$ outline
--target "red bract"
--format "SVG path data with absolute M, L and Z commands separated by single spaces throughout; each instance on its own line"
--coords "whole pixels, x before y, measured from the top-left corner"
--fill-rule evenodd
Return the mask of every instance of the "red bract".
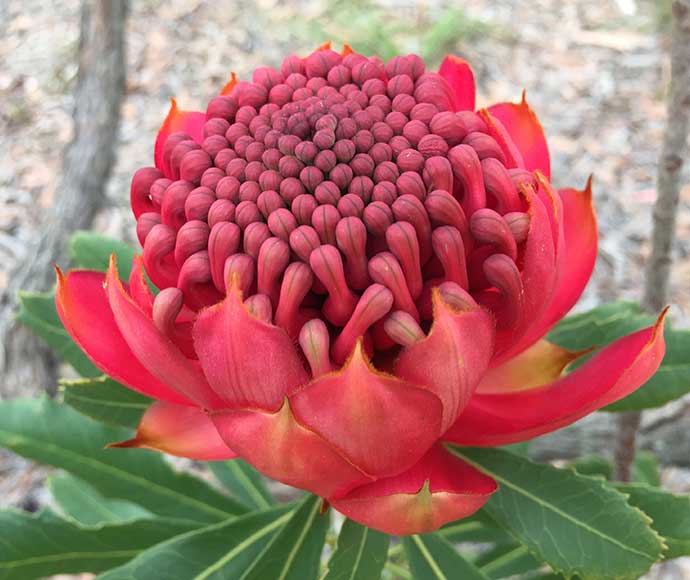
M 457 57 L 447 56 L 438 73 L 428 72 L 419 56 L 396 57 L 387 63 L 346 50 L 340 54 L 325 46 L 305 58 L 287 56 L 279 69 L 259 67 L 250 82 L 233 80 L 209 103 L 206 113 L 180 111 L 174 103 L 155 143 L 155 167 L 140 168 L 132 180 L 131 201 L 144 254 L 136 258 L 128 285 L 120 281 L 114 259 L 106 275 L 80 271 L 58 276 L 57 307 L 67 330 L 101 370 L 133 389 L 158 400 L 145 414 L 135 439 L 117 445 L 147 447 L 206 461 L 240 456 L 268 476 L 319 495 L 344 514 L 373 528 L 396 534 L 424 533 L 477 510 L 496 489 L 495 481 L 448 453 L 441 443 L 497 447 L 556 430 L 634 391 L 656 371 L 664 352 L 662 320 L 603 349 L 575 371 L 562 377 L 565 367 L 578 356 L 545 341 L 542 336 L 574 305 L 590 276 L 596 256 L 597 235 L 590 188 L 554 191 L 549 182 L 549 154 L 541 127 L 527 103 L 500 104 L 474 112 L 474 80 L 469 65 Z M 145 273 L 161 291 L 154 296 L 146 283 Z

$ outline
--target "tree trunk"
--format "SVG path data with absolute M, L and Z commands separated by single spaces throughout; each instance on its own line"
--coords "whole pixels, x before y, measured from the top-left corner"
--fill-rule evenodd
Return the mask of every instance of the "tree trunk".
M 5 294 L 0 299 L 0 335 L 2 347 L 0 354 L 0 398 L 53 390 L 55 385 L 55 362 L 47 346 L 13 321 L 18 290 L 45 291 L 54 281 L 53 264 L 58 262 L 64 265 L 67 260 L 67 241 L 74 230 L 90 227 L 97 212 L 104 204 L 106 184 L 114 161 L 119 115 L 125 80 L 125 57 L 124 36 L 127 8 L 126 0 L 85 0 L 82 5 L 78 79 L 75 91 L 74 117 L 74 137 L 64 152 L 62 175 L 53 206 L 42 218 L 24 258 L 13 273 Z
M 657 195 L 653 216 L 652 248 L 647 268 L 643 306 L 650 314 L 657 314 L 667 304 L 669 297 L 668 289 L 672 262 L 672 250 L 676 235 L 676 225 L 681 183 L 681 172 L 687 147 L 687 140 L 690 124 L 690 0 L 674 0 L 672 7 L 673 22 L 671 36 L 671 82 L 668 102 L 666 127 L 658 166 Z M 641 421 L 641 412 L 630 412 L 619 415 L 615 454 L 616 478 L 622 481 L 630 481 L 631 464 L 635 455 L 636 433 Z

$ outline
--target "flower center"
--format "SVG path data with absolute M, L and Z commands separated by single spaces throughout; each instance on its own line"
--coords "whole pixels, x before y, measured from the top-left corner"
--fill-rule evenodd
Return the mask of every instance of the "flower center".
M 425 73 L 423 60 L 414 55 L 394 58 L 386 64 L 354 53 L 344 57 L 331 50 L 319 50 L 306 59 L 286 57 L 280 71 L 266 67 L 255 70 L 252 82 L 239 82 L 229 95 L 215 97 L 208 106 L 202 144 L 182 132 L 169 135 L 163 148 L 163 160 L 175 179 L 165 178 L 157 169 L 145 168 L 135 174 L 131 188 L 156 210 L 139 215 L 136 230 L 144 249 L 145 268 L 158 287 L 178 287 L 189 307 L 198 309 L 221 300 L 230 279 L 239 285 L 249 308 L 258 316 L 281 326 L 293 337 L 319 335 L 324 329 L 305 322 L 322 318 L 338 336 L 331 351 L 335 362 L 342 362 L 361 335 L 378 351 L 413 340 L 431 320 L 431 288 L 442 285 L 450 300 L 476 300 L 501 313 L 499 324 L 506 325 L 520 313 L 522 286 L 518 264 L 530 222 L 518 185 L 533 178 L 524 170 L 508 169 L 504 150 L 491 135 L 482 117 L 470 111 L 454 112 L 452 90 L 437 73 Z

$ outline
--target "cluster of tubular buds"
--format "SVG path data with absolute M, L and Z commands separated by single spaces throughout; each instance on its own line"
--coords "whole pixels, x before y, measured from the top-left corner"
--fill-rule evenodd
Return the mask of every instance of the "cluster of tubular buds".
M 423 60 L 413 54 L 386 62 L 352 53 L 344 57 L 331 50 L 319 50 L 306 59 L 286 57 L 279 71 L 265 66 L 254 71 L 253 82 L 238 82 L 230 94 L 216 97 L 209 103 L 201 143 L 184 133 L 170 133 L 162 146 L 162 169 L 143 168 L 134 175 L 131 194 L 146 272 L 162 291 L 154 302 L 153 319 L 175 341 L 175 323 L 184 303 L 194 311 L 217 302 L 227 293 L 230 281 L 238 285 L 252 314 L 279 326 L 300 343 L 315 376 L 346 360 L 361 336 L 368 351 L 378 353 L 422 339 L 432 320 L 431 290 L 439 285 L 448 304 L 466 305 L 480 302 L 495 312 L 499 329 L 514 324 L 520 314 L 523 291 L 519 264 L 530 221 L 523 192 L 534 181 L 530 172 L 509 168 L 504 148 L 492 137 L 485 118 L 470 111 L 454 112 L 453 92 L 441 75 L 425 72 Z M 191 344 L 180 344 L 186 353 L 194 353 Z

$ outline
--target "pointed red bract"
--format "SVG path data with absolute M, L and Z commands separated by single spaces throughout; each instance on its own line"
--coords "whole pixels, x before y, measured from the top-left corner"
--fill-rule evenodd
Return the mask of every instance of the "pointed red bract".
M 583 191 L 570 188 L 558 190 L 558 194 L 562 202 L 563 212 L 564 256 L 559 283 L 545 318 L 545 325 L 547 329 L 560 320 L 575 304 L 584 290 L 591 276 L 596 262 L 598 241 L 598 233 L 596 217 L 592 200 L 591 178 Z
M 178 456 L 201 461 L 215 461 L 233 459 L 238 457 L 221 439 L 213 423 L 205 411 L 197 407 L 183 406 L 156 401 L 143 415 L 134 438 L 117 443 L 110 444 L 109 447 L 126 448 L 147 448 Z
M 204 138 L 203 132 L 203 128 L 206 121 L 206 115 L 202 112 L 180 110 L 175 99 L 171 97 L 171 105 L 168 114 L 159 131 L 156 140 L 154 150 L 154 158 L 155 166 L 168 178 L 174 178 L 171 168 L 167 166 L 163 159 L 163 151 L 166 139 L 170 134 L 180 132 L 189 135 L 196 143 L 201 144 Z
M 432 448 L 417 464 L 402 474 L 356 488 L 344 496 L 329 499 L 329 504 L 348 517 L 367 526 L 389 534 L 403 535 L 432 532 L 446 523 L 474 514 L 497 489 L 496 482 L 465 462 L 452 455 L 438 444 Z
M 110 306 L 121 334 L 134 356 L 150 373 L 168 386 L 197 404 L 207 408 L 216 408 L 221 404 L 221 400 L 211 389 L 196 362 L 186 358 L 175 344 L 157 328 L 152 319 L 145 314 L 127 293 L 119 278 L 114 256 L 112 256 L 106 279 L 106 289 Z
M 503 153 L 506 161 L 505 168 L 525 168 L 525 164 L 520 150 L 509 132 L 498 118 L 494 117 L 487 109 L 480 109 L 479 114 L 486 124 L 488 134 L 497 142 Z
M 500 121 L 510 135 L 521 154 L 525 168 L 532 171 L 539 170 L 548 178 L 550 178 L 550 157 L 548 147 L 543 129 L 536 115 L 526 103 L 524 91 L 521 103 L 499 103 L 487 108 L 491 115 Z
M 146 280 L 144 266 L 142 257 L 137 255 L 133 257 L 132 268 L 129 279 L 129 293 L 132 298 L 142 310 L 145 313 L 149 316 L 152 315 L 154 296 Z
M 230 95 L 235 87 L 239 81 L 237 77 L 235 72 L 231 72 L 231 76 L 227 83 L 223 86 L 219 94 L 223 96 Z
M 570 374 L 550 384 L 512 394 L 476 394 L 450 430 L 443 436 L 444 440 L 462 445 L 497 446 L 527 440 L 563 427 L 606 405 L 625 397 L 646 382 L 656 371 L 661 363 L 665 350 L 663 331 L 664 312 L 655 325 L 622 338 L 603 349 L 595 356 Z
M 255 408 L 274 412 L 281 407 L 285 395 L 308 382 L 309 378 L 291 339 L 281 328 L 267 323 L 250 314 L 242 302 L 240 290 L 234 284 L 227 297 L 220 303 L 199 313 L 193 332 L 195 348 L 202 367 L 214 391 L 222 398 L 225 407 L 238 408 Z
M 440 435 L 442 407 L 437 396 L 399 378 L 376 371 L 365 358 L 360 340 L 349 359 L 340 371 L 324 375 L 290 397 L 292 411 L 298 421 L 319 435 L 362 471 L 377 477 L 392 475 L 414 465 Z
M 215 412 L 210 415 L 222 439 L 240 456 L 266 475 L 283 483 L 304 489 L 323 497 L 328 497 L 339 492 L 343 493 L 355 486 L 360 485 L 373 479 L 355 467 L 321 437 L 295 420 L 287 398 L 280 409 L 274 413 L 248 410 L 232 410 Z
M 449 84 L 453 90 L 455 98 L 455 111 L 466 110 L 474 111 L 475 106 L 475 84 L 473 72 L 468 62 L 461 58 L 454 55 L 447 55 L 442 62 L 438 72 Z
M 185 396 L 175 391 L 150 373 L 136 358 L 123 337 L 116 323 L 104 289 L 105 277 L 104 273 L 89 271 L 72 271 L 65 275 L 57 268 L 56 308 L 66 330 L 75 341 L 100 370 L 127 386 L 140 393 L 153 398 L 184 405 L 191 403 Z
M 479 307 L 465 311 L 455 311 L 444 302 L 439 291 L 435 289 L 433 293 L 434 321 L 430 333 L 426 338 L 403 350 L 396 364 L 396 374 L 410 382 L 419 385 L 433 393 L 440 399 L 443 405 L 442 431 L 445 431 L 455 420 L 468 402 L 486 369 L 493 354 L 494 324 L 491 314 Z

